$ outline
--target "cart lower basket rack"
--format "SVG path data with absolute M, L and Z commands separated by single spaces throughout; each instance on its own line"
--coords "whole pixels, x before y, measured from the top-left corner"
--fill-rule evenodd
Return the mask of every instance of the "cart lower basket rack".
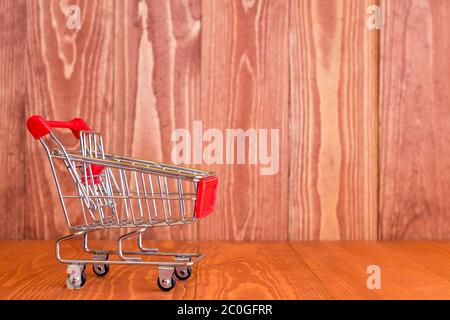
M 67 264 L 67 288 L 82 288 L 86 281 L 85 268 L 87 264 L 93 265 L 93 272 L 98 276 L 106 276 L 111 265 L 138 265 L 157 266 L 159 270 L 157 284 L 162 291 L 170 291 L 175 285 L 175 277 L 181 280 L 187 280 L 191 275 L 193 265 L 205 256 L 199 253 L 163 252 L 156 248 L 147 248 L 143 246 L 142 234 L 153 227 L 190 224 L 208 215 L 213 212 L 218 179 L 213 173 L 179 166 L 112 155 L 105 152 L 101 135 L 93 130 L 81 119 L 77 118 L 68 122 L 60 121 L 47 121 L 39 115 L 29 117 L 27 127 L 30 132 L 43 146 L 47 154 L 67 225 L 72 233 L 56 240 L 56 257 L 59 262 Z M 90 248 L 88 241 L 88 235 L 95 231 L 115 228 L 124 228 L 124 233 L 117 239 L 117 250 L 106 250 Z M 92 259 L 66 259 L 61 256 L 60 243 L 76 237 L 81 237 L 84 251 L 92 255 Z M 55 128 L 69 128 L 80 143 L 75 147 L 70 148 L 64 145 Z M 135 251 L 124 250 L 122 241 L 135 236 L 137 242 Z

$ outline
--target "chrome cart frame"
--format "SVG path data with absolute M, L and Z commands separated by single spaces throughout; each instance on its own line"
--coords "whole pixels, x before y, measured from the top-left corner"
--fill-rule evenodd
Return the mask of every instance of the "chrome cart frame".
M 81 119 L 77 118 L 68 122 L 56 121 L 47 121 L 39 116 L 31 116 L 27 122 L 27 126 L 32 135 L 40 141 L 47 154 L 66 222 L 68 227 L 73 233 L 56 240 L 56 257 L 59 262 L 67 264 L 67 288 L 82 288 L 86 281 L 85 265 L 92 264 L 95 275 L 102 276 L 107 274 L 111 265 L 136 265 L 157 266 L 159 271 L 157 283 L 161 290 L 169 292 L 176 284 L 174 276 L 181 280 L 187 280 L 192 275 L 192 266 L 205 257 L 201 253 L 163 252 L 156 248 L 144 248 L 142 234 L 154 227 L 191 224 L 213 212 L 218 178 L 210 172 L 157 162 L 112 155 L 105 153 L 102 136 L 94 131 Z M 125 228 L 133 230 L 119 236 L 117 243 L 117 250 L 102 250 L 89 247 L 88 235 L 94 231 L 114 228 Z M 82 239 L 84 252 L 92 254 L 92 259 L 66 259 L 61 256 L 61 243 L 78 237 Z M 67 149 L 54 132 L 54 128 L 69 128 L 80 141 L 79 149 L 71 150 Z M 123 240 L 133 237 L 137 237 L 137 251 L 127 251 L 123 249 Z M 141 258 L 147 257 L 174 258 L 170 261 L 146 261 Z M 109 261 L 110 255 L 118 257 Z

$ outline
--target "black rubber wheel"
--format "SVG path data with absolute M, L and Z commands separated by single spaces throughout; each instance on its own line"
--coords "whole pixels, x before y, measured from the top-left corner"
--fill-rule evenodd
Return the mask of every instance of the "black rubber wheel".
M 85 275 L 84 270 L 81 274 L 81 283 L 80 287 L 83 287 L 86 282 L 86 273 Z
M 71 280 L 71 275 L 68 275 L 67 278 L 67 287 L 71 289 L 79 289 L 84 286 L 84 285 L 86 282 L 86 274 L 82 271 L 80 275 L 80 279 L 81 281 L 79 285 L 74 285 Z
M 183 280 L 183 281 L 189 279 L 192 274 L 192 270 L 191 266 L 187 266 L 187 267 L 186 271 L 182 270 L 178 271 L 175 267 L 175 275 L 178 279 Z
M 102 277 L 106 275 L 109 271 L 110 266 L 107 264 L 94 264 L 93 267 L 93 272 L 98 276 Z
M 171 284 L 170 282 L 170 286 L 163 286 L 159 277 L 158 276 L 157 283 L 159 288 L 163 291 L 168 291 L 172 290 L 175 286 L 176 282 L 174 278 L 170 278 Z

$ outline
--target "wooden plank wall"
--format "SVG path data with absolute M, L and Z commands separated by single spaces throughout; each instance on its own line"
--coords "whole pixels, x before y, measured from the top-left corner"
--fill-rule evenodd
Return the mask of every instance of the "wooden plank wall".
M 372 1 L 302 1 L 291 1 L 290 18 L 290 116 L 289 120 L 290 154 L 289 231 L 290 239 L 303 240 L 325 239 L 329 240 L 376 239 L 377 235 L 377 90 L 378 76 L 376 32 L 369 31 L 364 27 L 366 19 L 364 12 Z
M 71 30 L 66 27 L 65 6 L 58 1 L 28 1 L 26 23 L 27 29 L 26 84 L 27 100 L 25 115 L 40 114 L 49 119 L 68 120 L 78 115 L 88 120 L 92 128 L 101 128 L 106 136 L 112 135 L 113 92 L 113 48 L 114 14 L 113 1 L 78 1 L 83 19 L 80 30 Z M 25 187 L 25 238 L 38 239 L 53 238 L 65 231 L 66 225 L 50 169 L 42 164 L 48 161 L 40 145 L 27 134 L 25 141 L 25 164 L 26 168 Z M 25 119 L 20 127 L 24 129 Z M 69 212 L 76 207 L 68 207 Z M 60 166 L 59 171 L 66 170 Z M 75 140 L 67 138 L 67 142 Z
M 201 222 L 199 239 L 272 240 L 288 240 L 288 174 L 289 148 L 288 144 L 289 86 L 288 30 L 289 12 L 289 1 L 269 1 L 203 1 L 202 6 L 202 93 L 201 108 L 199 117 L 207 128 L 218 128 L 224 132 L 228 128 L 241 128 L 245 130 L 251 128 L 280 129 L 280 163 L 278 175 L 260 175 L 261 166 L 251 165 L 214 165 L 209 168 L 219 173 L 220 185 L 217 207 L 225 210 Z
M 385 20 L 385 30 L 381 35 L 380 148 L 380 225 L 382 239 L 390 240 L 399 239 L 450 239 L 450 178 L 449 174 L 450 162 L 450 39 L 450 2 L 445 0 L 409 1 L 388 1 L 382 3 Z
M 171 134 L 176 128 L 190 128 L 200 108 L 200 46 L 201 26 L 200 17 L 201 11 L 200 0 L 178 1 L 156 1 L 152 0 L 142 1 L 133 0 L 131 1 L 115 1 L 114 62 L 114 129 L 110 138 L 114 154 L 132 155 L 139 158 L 167 162 L 171 162 L 171 151 L 172 147 Z M 187 226 L 166 228 L 148 234 L 152 238 L 189 239 L 197 239 L 197 224 Z
M 26 84 L 24 61 L 26 52 L 24 49 L 26 45 L 26 5 L 25 0 L 15 2 L 7 1 L 0 1 L 0 123 L 1 127 L 0 134 L 0 239 L 22 239 L 24 235 L 24 196 L 25 184 L 23 163 L 24 159 L 24 152 L 23 147 L 26 136 L 23 129 L 23 124 L 25 120 L 25 113 L 26 93 L 23 89 Z
M 175 128 L 191 128 L 194 120 L 201 120 L 204 128 L 280 129 L 279 168 L 277 175 L 260 175 L 261 165 L 199 165 L 218 172 L 220 185 L 216 214 L 192 226 L 157 230 L 148 236 L 155 239 L 250 240 L 347 240 L 449 238 L 448 187 L 445 171 L 449 167 L 446 156 L 449 152 L 449 87 L 450 63 L 445 54 L 449 51 L 448 20 L 450 6 L 446 0 L 381 0 L 383 29 L 379 31 L 366 29 L 367 7 L 377 0 L 250 0 L 186 0 L 74 1 L 81 7 L 82 25 L 80 31 L 66 28 L 65 3 L 56 0 L 24 1 L 2 0 L 0 4 L 0 93 L 2 130 L 0 136 L 1 164 L 0 239 L 52 239 L 67 231 L 49 169 L 40 146 L 24 131 L 25 117 L 36 113 L 51 118 L 69 119 L 76 115 L 88 119 L 93 128 L 100 128 L 113 153 L 165 161 L 169 161 L 172 147 L 171 134 Z

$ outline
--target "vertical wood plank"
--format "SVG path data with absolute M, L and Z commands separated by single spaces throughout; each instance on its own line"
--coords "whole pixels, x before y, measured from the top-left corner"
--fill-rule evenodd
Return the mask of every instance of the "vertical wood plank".
M 23 147 L 25 138 L 24 121 L 24 110 L 26 101 L 25 90 L 25 70 L 24 66 L 26 38 L 26 1 L 0 1 L 0 8 L 0 128 L 0 165 L 0 239 L 22 239 L 24 227 L 24 167 L 23 163 L 24 159 Z
M 290 12 L 290 107 L 289 146 L 290 150 L 289 237 L 294 240 L 351 240 L 376 239 L 377 235 L 377 82 L 378 73 L 377 32 L 366 29 L 366 8 L 374 1 L 328 1 L 292 0 Z
M 173 144 L 171 134 L 176 128 L 189 128 L 199 107 L 200 101 L 200 0 L 180 1 L 152 1 L 154 0 L 138 1 L 115 1 L 115 28 L 114 89 L 114 129 L 112 135 L 114 153 L 158 161 L 171 162 L 171 152 Z M 151 238 L 188 239 L 197 239 L 196 225 L 188 225 L 179 227 L 157 228 L 148 234 Z
M 81 13 L 81 29 L 70 29 L 66 26 L 67 21 L 65 9 L 68 4 L 62 1 L 27 1 L 27 63 L 27 100 L 26 115 L 39 114 L 48 119 L 69 120 L 77 116 L 86 119 L 90 126 L 101 131 L 106 137 L 110 136 L 113 90 L 113 71 L 112 67 L 113 55 L 113 1 L 78 1 L 71 3 L 79 5 Z M 61 234 L 66 233 L 67 229 L 47 159 L 39 143 L 27 133 L 25 164 L 27 168 L 26 185 L 26 201 L 25 238 L 44 239 L 52 239 Z M 69 209 L 80 210 L 78 203 L 78 208 L 74 207 Z M 61 167 L 57 170 L 67 170 Z M 74 146 L 79 142 L 73 141 Z
M 288 134 L 288 33 L 289 1 L 202 1 L 202 100 L 199 118 L 203 123 L 203 130 L 211 128 L 219 129 L 225 137 L 226 129 L 269 129 L 279 129 L 279 171 L 273 175 L 261 175 L 262 165 L 248 165 L 248 156 L 245 164 L 213 164 L 208 167 L 219 175 L 219 188 L 215 214 L 199 222 L 200 226 L 199 238 L 207 240 L 223 239 L 232 240 L 286 240 L 288 227 L 287 202 L 288 156 L 289 152 L 287 144 Z
M 448 33 L 450 29 L 450 2 L 444 0 L 412 1 L 382 1 L 384 24 L 381 42 L 381 113 L 380 126 L 381 130 L 380 149 L 380 207 L 382 223 L 382 236 L 383 240 L 400 239 L 450 239 L 450 199 L 449 195 L 450 185 L 450 61 L 448 57 L 450 50 L 450 37 Z

